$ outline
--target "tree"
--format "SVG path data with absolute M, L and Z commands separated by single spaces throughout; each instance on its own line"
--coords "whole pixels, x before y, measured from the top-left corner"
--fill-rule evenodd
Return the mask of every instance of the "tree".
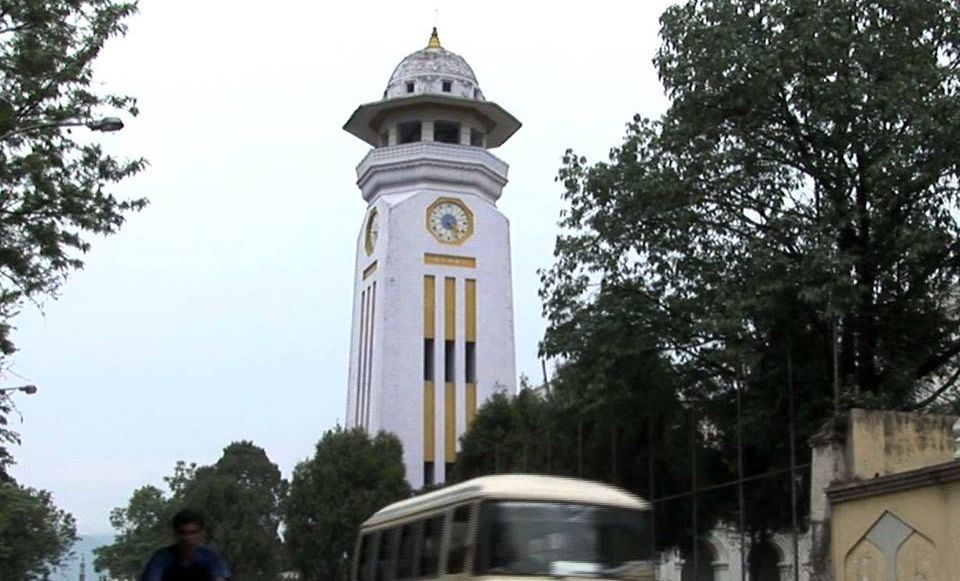
M 13 458 L 6 446 L 12 444 L 20 444 L 19 435 L 8 427 L 9 423 L 7 417 L 10 412 L 16 409 L 15 404 L 8 394 L 4 393 L 0 393 L 0 482 L 14 482 L 13 478 L 9 475 L 7 470 L 13 462 Z
M 620 370 L 583 354 L 584 337 L 607 335 L 611 353 L 619 343 L 642 342 L 671 370 L 658 398 L 696 417 L 701 459 L 717 451 L 726 475 L 735 475 L 737 395 L 743 406 L 744 465 L 747 476 L 787 465 L 787 415 L 792 384 L 799 443 L 836 409 L 854 405 L 919 410 L 943 398 L 956 398 L 960 348 L 956 289 L 960 273 L 957 209 L 960 146 L 954 137 L 960 127 L 960 6 L 946 0 L 695 0 L 667 9 L 661 19 L 662 45 L 654 61 L 672 105 L 658 121 L 636 117 L 607 162 L 590 164 L 569 150 L 560 173 L 569 207 L 562 216 L 554 266 L 542 274 L 542 295 L 549 326 L 541 350 L 574 365 L 601 394 L 614 390 Z M 770 479 L 752 485 L 747 523 L 757 533 L 789 523 L 781 482 Z M 800 444 L 801 463 L 810 453 Z
M 667 497 L 685 493 L 691 489 L 692 417 L 682 411 L 676 401 L 665 404 L 654 399 L 661 394 L 662 371 L 641 357 L 632 357 L 630 348 L 620 343 L 622 354 L 613 358 L 610 344 L 586 338 L 583 343 L 607 352 L 608 363 L 620 371 L 616 374 L 606 372 L 623 383 L 592 381 L 596 363 L 585 355 L 559 368 L 547 391 L 523 389 L 513 398 L 498 393 L 479 409 L 475 420 L 463 435 L 453 474 L 456 481 L 490 474 L 513 473 L 543 473 L 606 482 L 625 488 L 647 499 Z M 687 498 L 661 505 L 656 512 L 656 542 L 661 549 L 686 545 L 690 537 L 692 506 Z M 699 451 L 698 464 L 707 475 L 698 479 L 700 486 L 716 484 L 729 477 L 716 451 L 708 448 Z M 715 499 L 712 503 L 701 506 L 698 512 L 701 531 L 722 516 L 723 505 Z M 631 386 L 635 388 L 618 394 L 614 388 Z
M 170 521 L 173 513 L 171 500 L 159 488 L 147 485 L 134 491 L 126 508 L 116 508 L 111 511 L 110 518 L 111 526 L 118 532 L 113 543 L 94 549 L 95 556 L 94 567 L 97 572 L 105 571 L 109 573 L 110 578 L 122 581 L 132 581 L 138 578 L 146 562 L 154 551 L 171 542 Z
M 410 491 L 405 479 L 402 457 L 402 445 L 396 436 L 382 432 L 372 438 L 360 428 L 344 431 L 340 426 L 326 432 L 317 444 L 313 457 L 298 464 L 294 471 L 285 507 L 286 539 L 292 562 L 306 580 L 326 579 L 345 580 L 349 569 L 349 558 L 361 523 L 377 510 L 390 503 L 409 496 Z
M 222 456 L 215 465 L 198 468 L 190 480 L 185 483 L 175 503 L 200 510 L 206 515 L 208 523 L 207 538 L 222 554 L 236 578 L 267 581 L 276 579 L 280 569 L 281 555 L 281 544 L 278 532 L 281 520 L 280 506 L 286 492 L 286 485 L 277 466 L 269 460 L 264 450 L 248 441 L 233 442 L 224 449 Z
M 134 491 L 126 508 L 116 508 L 111 513 L 111 524 L 119 533 L 112 544 L 96 549 L 95 570 L 108 572 L 113 579 L 132 580 L 138 577 L 151 554 L 172 541 L 170 525 L 174 514 L 185 507 L 200 511 L 206 517 L 206 538 L 220 551 L 236 578 L 259 580 L 275 579 L 279 570 L 281 547 L 278 531 L 281 518 L 280 507 L 287 487 L 276 465 L 271 462 L 263 450 L 247 440 L 228 445 L 216 464 L 207 467 L 178 461 L 172 475 L 164 478 L 168 491 L 147 485 Z
M 21 579 L 26 581 L 47 579 L 57 567 L 63 565 L 77 536 L 73 516 L 55 507 L 49 492 L 21 486 L 10 482 L 0 482 L 0 579 Z
M 0 249 L 0 314 L 5 319 L 14 314 L 19 302 L 55 293 L 68 272 L 83 265 L 78 255 L 91 247 L 84 235 L 113 233 L 122 225 L 126 213 L 144 207 L 145 199 L 119 200 L 107 191 L 107 187 L 139 172 L 144 166 L 144 160 L 121 161 L 104 152 L 98 144 L 74 139 L 68 126 L 89 122 L 106 110 L 121 110 L 136 115 L 135 100 L 126 96 L 96 93 L 92 89 L 93 63 L 107 40 L 126 31 L 124 20 L 135 12 L 137 3 L 106 0 L 3 0 L 0 4 L 0 81 L 3 97 L 0 101 Z M 13 350 L 8 327 L 0 328 L 0 350 L 7 355 Z
M 136 11 L 136 3 L 107 0 L 0 0 L 0 125 L 0 360 L 14 351 L 11 320 L 25 300 L 36 302 L 56 294 L 68 273 L 83 266 L 80 255 L 90 249 L 89 236 L 115 233 L 128 213 L 145 207 L 145 199 L 120 200 L 110 192 L 110 186 L 139 172 L 145 165 L 144 159 L 118 160 L 85 136 L 75 139 L 69 127 L 89 123 L 97 116 L 122 111 L 135 115 L 137 111 L 133 98 L 94 91 L 92 65 L 107 40 L 125 32 L 124 20 Z M 9 434 L 0 422 L 0 440 L 10 440 Z

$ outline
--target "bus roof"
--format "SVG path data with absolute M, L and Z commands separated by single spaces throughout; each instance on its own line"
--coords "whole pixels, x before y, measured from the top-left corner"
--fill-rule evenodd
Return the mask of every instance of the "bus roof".
M 566 477 L 518 474 L 506 474 L 480 477 L 391 504 L 379 510 L 363 523 L 363 527 L 374 526 L 466 501 L 483 499 L 527 500 L 592 504 L 637 509 L 648 509 L 652 506 L 646 501 L 628 492 L 606 484 Z

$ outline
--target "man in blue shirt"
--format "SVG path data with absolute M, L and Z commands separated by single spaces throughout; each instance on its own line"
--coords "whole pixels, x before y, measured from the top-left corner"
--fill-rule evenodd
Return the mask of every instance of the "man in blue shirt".
M 230 571 L 219 555 L 211 549 L 203 546 L 204 519 L 200 513 L 187 509 L 178 512 L 172 519 L 172 526 L 176 539 L 176 543 L 155 552 L 147 564 L 141 577 L 141 581 L 223 581 L 230 578 Z

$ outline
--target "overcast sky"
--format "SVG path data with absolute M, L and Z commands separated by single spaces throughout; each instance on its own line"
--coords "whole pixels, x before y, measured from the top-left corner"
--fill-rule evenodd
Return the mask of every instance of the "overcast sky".
M 279 0 L 269 3 L 232 0 L 141 0 L 140 13 L 130 19 L 128 36 L 113 40 L 98 62 L 98 79 L 105 89 L 137 96 L 142 113 L 121 132 L 102 136 L 106 148 L 124 157 L 147 157 L 149 169 L 118 188 L 126 196 L 147 196 L 152 203 L 113 237 L 95 240 L 84 270 L 73 275 L 57 300 L 23 311 L 14 338 L 20 349 L 0 385 L 38 384 L 38 394 L 15 396 L 24 420 L 11 418 L 23 437 L 13 474 L 21 483 L 53 491 L 57 505 L 76 515 L 81 534 L 109 532 L 108 511 L 126 503 L 132 490 L 147 483 L 161 486 L 177 460 L 213 463 L 228 443 L 245 438 L 264 448 L 288 478 L 295 464 L 311 455 L 317 439 L 344 417 L 355 242 L 366 208 L 355 183 L 355 168 L 369 147 L 340 129 L 357 105 L 379 99 L 393 69 L 405 55 L 425 47 L 439 7 L 438 27 L 442 45 L 464 57 L 475 71 L 484 94 L 522 120 L 523 128 L 494 153 L 510 165 L 510 181 L 498 205 L 511 221 L 518 372 L 540 380 L 537 346 L 543 331 L 537 269 L 550 266 L 563 189 L 553 180 L 568 146 L 596 161 L 621 141 L 625 124 L 635 113 L 656 117 L 667 106 L 651 60 L 658 45 L 658 17 L 669 2 L 662 0 L 575 3 L 378 1 L 331 3 Z

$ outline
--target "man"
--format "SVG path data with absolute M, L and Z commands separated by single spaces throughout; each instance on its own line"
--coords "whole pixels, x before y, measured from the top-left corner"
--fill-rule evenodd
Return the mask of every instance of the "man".
M 211 549 L 203 546 L 204 519 L 200 513 L 185 508 L 174 515 L 172 522 L 172 526 L 176 541 L 173 545 L 166 547 L 155 552 L 147 564 L 141 577 L 141 581 L 220 581 L 229 579 L 230 574 L 226 565 L 217 553 Z

